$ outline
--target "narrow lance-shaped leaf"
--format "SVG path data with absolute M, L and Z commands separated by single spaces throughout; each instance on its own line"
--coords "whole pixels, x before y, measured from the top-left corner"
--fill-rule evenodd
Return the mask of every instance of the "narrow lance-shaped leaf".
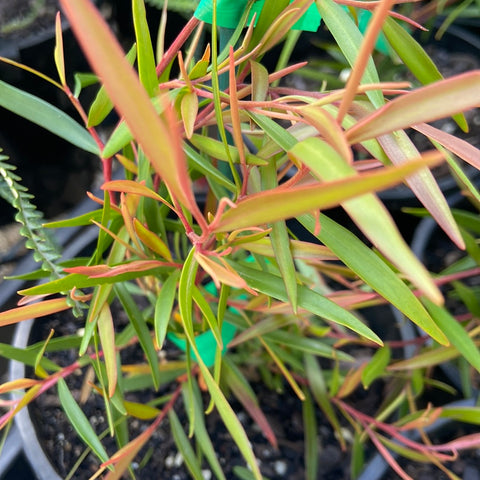
M 333 322 L 344 326 L 350 329 L 380 345 L 384 345 L 381 339 L 369 328 L 362 323 L 358 318 L 348 311 L 342 308 L 332 301 L 303 285 L 298 285 L 298 307 Z M 280 277 L 272 274 L 263 272 L 257 269 L 238 263 L 232 264 L 235 269 L 245 280 L 250 287 L 260 292 L 284 302 L 288 302 L 288 298 L 283 281 Z
M 441 156 L 422 157 L 423 158 L 398 167 L 387 167 L 378 172 L 352 176 L 347 179 L 302 187 L 291 188 L 287 190 L 281 187 L 272 190 L 250 195 L 245 199 L 240 201 L 221 216 L 220 220 L 212 225 L 212 231 L 217 232 L 222 232 L 251 227 L 295 217 L 303 213 L 335 206 L 348 199 L 368 192 L 381 190 L 397 184 L 410 174 L 424 166 L 432 166 L 440 162 Z
M 61 19 L 60 12 L 57 12 L 56 18 L 55 29 L 56 42 L 54 52 L 54 57 L 57 70 L 62 86 L 66 85 L 65 69 L 64 54 L 63 41 Z
M 465 329 L 447 310 L 434 304 L 427 299 L 424 299 L 425 306 L 431 314 L 434 319 L 449 339 L 451 343 L 460 353 L 476 370 L 480 372 L 480 352 L 477 346 Z
M 385 298 L 409 318 L 423 329 L 427 331 L 434 331 L 436 337 L 441 339 L 443 343 L 447 343 L 447 339 L 431 318 L 420 301 L 407 286 L 382 258 L 375 253 L 362 242 L 349 230 L 322 214 L 318 220 L 321 226 L 320 232 L 315 233 L 316 219 L 310 214 L 305 214 L 298 218 L 301 224 L 334 252 L 338 258 L 362 279 L 368 285 Z
M 472 71 L 420 88 L 395 99 L 370 115 L 364 118 L 346 132 L 348 141 L 353 144 L 420 123 L 432 121 L 474 108 L 480 104 L 480 71 Z
M 202 470 L 198 459 L 184 431 L 181 423 L 173 409 L 168 410 L 168 416 L 173 437 L 176 445 L 184 460 L 189 472 L 194 480 L 203 480 Z
M 426 85 L 444 79 L 434 63 L 419 43 L 403 28 L 392 18 L 387 18 L 383 26 L 383 31 L 390 44 L 398 55 L 409 69 L 422 84 Z M 452 116 L 464 132 L 468 130 L 468 126 L 463 113 Z
M 108 455 L 85 415 L 76 402 L 66 384 L 64 380 L 61 377 L 58 382 L 58 391 L 60 402 L 69 420 L 75 429 L 75 430 L 88 447 L 89 446 L 102 462 L 108 461 Z
M 149 95 L 152 96 L 158 92 L 158 80 L 156 72 L 156 66 L 151 37 L 147 21 L 144 0 L 132 0 L 132 9 L 135 33 L 136 37 L 139 77 L 142 84 Z
M 405 180 L 407 184 L 415 195 L 459 248 L 464 248 L 464 242 L 445 198 L 432 173 L 428 168 L 423 168 Z M 418 158 L 419 153 L 411 140 L 405 131 L 401 130 L 389 134 L 380 136 L 378 140 L 381 145 L 394 165 L 398 165 L 410 161 L 414 158 Z
M 408 276 L 409 280 L 413 283 L 436 303 L 441 303 L 443 298 L 428 272 L 408 247 L 387 210 L 375 194 L 368 193 L 342 202 L 342 206 L 357 225 L 370 240 L 397 268 Z M 355 176 L 356 171 L 353 166 L 349 165 L 326 143 L 318 138 L 311 138 L 297 144 L 290 153 L 312 170 L 316 176 L 323 180 L 330 181 L 346 178 L 350 179 Z M 410 164 L 405 162 L 400 168 Z
M 97 324 L 103 353 L 105 362 L 108 382 L 108 393 L 110 398 L 114 395 L 117 384 L 117 362 L 115 346 L 115 334 L 111 312 L 108 303 L 104 303 L 99 315 Z
M 106 91 L 104 86 L 102 85 L 99 90 L 93 102 L 92 103 L 88 112 L 87 126 L 90 127 L 95 126 L 101 123 L 113 109 L 113 104 L 108 95 Z M 135 44 L 129 51 L 126 55 L 127 62 L 132 66 L 136 58 L 136 48 Z
M 196 212 L 198 208 L 195 203 L 187 170 L 186 161 L 180 143 L 179 135 L 174 126 L 170 125 L 158 117 L 147 93 L 140 83 L 132 68 L 124 58 L 122 50 L 100 14 L 88 0 L 61 0 L 62 7 L 82 48 L 94 71 L 99 75 L 109 95 L 119 112 L 125 119 L 129 128 L 138 140 L 157 173 L 161 176 L 172 193 L 187 207 Z M 165 97 L 165 109 L 169 108 Z
M 162 348 L 163 342 L 164 342 L 172 312 L 172 310 L 174 303 L 177 284 L 180 274 L 180 270 L 175 270 L 167 279 L 161 287 L 160 291 L 157 296 L 157 301 L 156 301 L 154 318 L 155 336 L 158 348 Z
M 98 154 L 99 150 L 97 145 L 86 129 L 58 108 L 43 100 L 8 84 L 0 80 L 0 106 L 46 129 L 61 138 L 86 151 L 94 154 Z
M 271 226 L 271 244 L 281 273 L 284 280 L 286 290 L 294 312 L 296 313 L 297 307 L 297 281 L 295 268 L 290 245 L 290 241 L 285 221 L 276 221 Z M 265 184 L 266 188 L 274 188 L 277 186 L 276 171 L 276 166 L 274 160 L 270 165 L 264 168 L 265 172 Z
M 342 7 L 332 0 L 316 0 L 317 7 L 321 16 L 350 65 L 353 67 L 358 56 L 359 48 L 362 43 L 363 37 L 354 21 L 351 17 Z M 375 66 L 370 56 L 364 75 L 362 79 L 362 83 L 376 84 L 380 82 Z M 366 91 L 366 95 L 374 106 L 378 108 L 384 104 L 384 99 L 380 90 Z

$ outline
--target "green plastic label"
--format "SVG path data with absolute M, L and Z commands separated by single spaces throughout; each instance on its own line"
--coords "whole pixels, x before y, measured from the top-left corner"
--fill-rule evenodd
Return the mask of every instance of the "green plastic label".
M 216 0 L 217 24 L 220 27 L 234 29 L 236 28 L 248 3 L 248 0 Z M 296 23 L 292 29 L 316 32 L 320 24 L 321 18 L 314 2 L 305 13 Z M 201 0 L 194 14 L 196 18 L 207 23 L 212 24 L 213 20 L 213 0 Z M 253 5 L 249 14 L 248 24 L 250 24 L 254 14 L 256 13 L 258 18 L 266 0 L 257 0 Z

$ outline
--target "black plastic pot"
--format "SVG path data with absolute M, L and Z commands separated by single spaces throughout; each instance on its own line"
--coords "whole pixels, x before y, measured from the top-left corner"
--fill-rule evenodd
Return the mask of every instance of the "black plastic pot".
M 428 264 L 427 258 L 432 250 L 434 242 L 438 241 L 445 237 L 445 241 L 448 242 L 445 234 L 440 233 L 438 225 L 433 218 L 428 217 L 421 220 L 414 233 L 411 245 L 413 252 L 424 264 Z M 389 466 L 381 454 L 377 453 L 367 465 L 357 480 L 381 480 L 389 470 Z M 400 311 L 391 306 L 392 312 L 395 318 L 402 340 L 407 341 L 418 338 L 420 332 L 414 324 L 406 319 Z M 442 372 L 456 390 L 462 391 L 462 387 L 458 370 L 451 362 L 439 365 Z M 440 419 L 424 430 L 428 435 L 446 428 L 456 422 L 448 419 Z M 476 406 L 480 391 L 474 391 L 473 396 L 447 405 L 449 407 L 459 407 Z M 466 201 L 463 195 L 458 193 L 446 199 L 451 207 L 458 207 Z M 415 353 L 415 346 L 407 344 L 404 348 L 404 359 L 411 358 Z M 415 434 L 407 437 L 413 440 L 419 440 L 419 435 L 416 431 Z M 398 455 L 394 452 L 390 452 L 395 459 Z M 450 241 L 452 249 L 456 248 Z

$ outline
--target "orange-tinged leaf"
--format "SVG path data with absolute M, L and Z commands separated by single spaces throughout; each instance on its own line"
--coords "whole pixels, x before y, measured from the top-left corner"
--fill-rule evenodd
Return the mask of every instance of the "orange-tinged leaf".
M 163 240 L 157 235 L 144 226 L 138 219 L 134 219 L 134 227 L 136 234 L 141 241 L 145 245 L 150 249 L 164 258 L 170 262 L 174 262 L 173 261 L 170 250 Z
M 131 180 L 114 180 L 112 181 L 106 182 L 101 186 L 102 190 L 111 191 L 121 192 L 134 194 L 145 197 L 164 202 L 164 199 L 154 191 L 147 187 L 143 183 L 139 183 Z
M 351 394 L 361 383 L 364 369 L 367 367 L 368 363 L 366 362 L 358 366 L 351 369 L 343 380 L 340 388 L 335 397 L 344 398 Z
M 480 150 L 471 144 L 464 140 L 427 124 L 419 124 L 411 126 L 412 128 L 432 139 L 436 141 L 466 162 L 480 170 Z
M 0 394 L 7 393 L 16 390 L 21 390 L 26 389 L 39 384 L 43 382 L 41 380 L 37 380 L 25 378 L 22 378 L 11 381 L 6 382 L 0 385 Z
M 343 132 L 339 124 L 331 114 L 321 107 L 308 106 L 301 109 L 301 113 L 304 119 L 311 125 L 316 128 L 326 141 L 328 143 L 349 163 L 351 163 L 353 159 L 353 154 L 346 140 Z
M 108 382 L 108 394 L 110 399 L 114 395 L 117 383 L 117 365 L 115 345 L 115 334 L 111 312 L 108 303 L 104 303 L 98 317 L 97 325 L 104 357 Z
M 100 79 L 120 115 L 123 116 L 129 128 L 142 147 L 155 170 L 165 182 L 172 194 L 193 211 L 197 212 L 187 168 L 186 160 L 181 146 L 179 133 L 174 122 L 165 121 L 158 116 L 147 93 L 140 83 L 136 74 L 125 58 L 121 48 L 102 17 L 89 0 L 61 0 L 61 5 L 84 52 L 93 69 Z M 164 97 L 163 101 L 165 110 L 171 108 Z
M 249 289 L 247 283 L 231 268 L 226 268 L 227 264 L 223 265 L 223 266 L 207 256 L 199 252 L 195 252 L 194 256 L 197 261 L 202 267 L 212 278 L 217 288 L 222 284 L 225 284 L 237 288 Z
M 386 167 L 376 172 L 353 176 L 346 179 L 300 187 L 291 188 L 287 190 L 281 187 L 255 194 L 250 195 L 225 212 L 218 221 L 212 225 L 212 232 L 223 232 L 245 228 L 254 227 L 279 220 L 291 218 L 307 212 L 336 206 L 345 200 L 368 192 L 381 190 L 397 184 L 404 178 L 425 165 L 432 166 L 440 162 L 441 156 L 429 156 L 398 167 Z
M 396 98 L 370 115 L 364 118 L 346 132 L 347 139 L 352 145 L 393 131 L 409 127 L 416 124 L 432 121 L 474 108 L 480 105 L 480 71 L 472 71 L 428 85 Z
M 443 302 L 443 297 L 426 269 L 409 248 L 399 231 L 393 219 L 381 201 L 372 193 L 367 193 L 341 202 L 342 206 L 360 229 L 380 252 L 384 255 L 421 290 L 433 301 L 439 304 Z M 328 182 L 344 178 L 349 179 L 358 174 L 352 165 L 347 164 L 333 149 L 330 145 L 318 138 L 311 138 L 297 144 L 291 149 L 291 153 L 298 157 L 317 177 Z M 435 336 L 435 331 L 443 338 L 442 333 L 433 325 L 434 330 L 428 332 Z M 437 157 L 440 152 L 434 152 L 430 154 Z M 404 162 L 399 168 L 409 164 Z
M 65 268 L 64 271 L 68 273 L 73 273 L 87 276 L 91 278 L 114 277 L 125 273 L 134 272 L 140 272 L 152 270 L 158 268 L 172 265 L 172 264 L 155 260 L 137 260 L 115 266 L 104 265 L 90 266 L 84 266 Z
M 70 306 L 67 298 L 59 298 L 55 299 L 47 300 L 38 303 L 32 304 L 11 309 L 6 311 L 0 312 L 0 327 L 3 326 L 17 323 L 29 319 L 42 317 L 65 310 L 72 308 Z
M 464 242 L 447 202 L 432 173 L 428 168 L 423 168 L 405 180 L 407 184 L 418 199 L 425 207 L 449 236 L 454 243 L 461 249 L 465 248 Z M 379 136 L 379 143 L 394 165 L 399 165 L 411 161 L 412 158 L 417 158 L 419 153 L 409 137 L 404 131 L 397 131 L 391 134 Z

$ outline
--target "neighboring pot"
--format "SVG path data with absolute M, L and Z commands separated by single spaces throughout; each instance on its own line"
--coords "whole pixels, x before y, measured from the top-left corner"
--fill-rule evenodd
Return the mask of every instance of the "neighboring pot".
M 461 254 L 444 233 L 439 231 L 439 227 L 433 218 L 429 217 L 421 220 L 416 229 L 411 243 L 411 247 L 416 256 L 432 271 L 435 266 L 430 258 L 436 251 L 435 243 L 440 244 L 449 244 L 453 253 L 456 249 Z M 367 465 L 357 480 L 380 480 L 386 477 L 391 468 L 381 454 L 377 453 Z M 403 341 L 407 342 L 419 336 L 418 328 L 406 319 L 402 313 L 393 307 L 391 307 L 399 331 Z M 463 389 L 460 381 L 460 375 L 455 365 L 450 362 L 439 365 L 439 367 L 448 380 L 459 392 Z M 425 429 L 425 433 L 430 435 L 456 423 L 449 419 L 440 419 Z M 477 405 L 478 391 L 474 390 L 473 396 L 445 406 L 452 407 L 467 407 Z M 457 194 L 450 196 L 447 200 L 451 208 L 465 207 L 468 203 L 463 195 L 457 192 Z M 407 344 L 404 348 L 404 359 L 410 358 L 415 354 L 416 348 L 413 344 Z M 408 437 L 412 440 L 419 440 L 418 431 Z M 399 457 L 396 453 L 389 451 L 393 458 Z

